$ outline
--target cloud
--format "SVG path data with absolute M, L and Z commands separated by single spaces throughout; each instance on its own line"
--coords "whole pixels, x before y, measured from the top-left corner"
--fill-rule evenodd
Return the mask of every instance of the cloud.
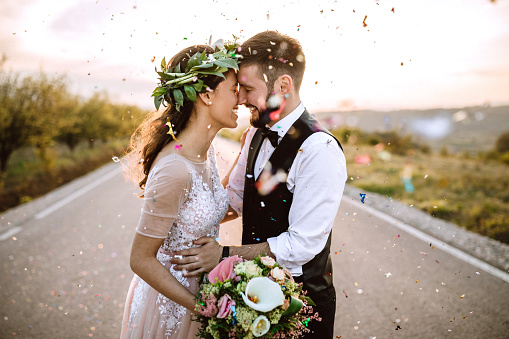
M 51 34 L 66 39 L 75 39 L 80 36 L 87 35 L 94 32 L 99 32 L 109 20 L 113 19 L 116 13 L 118 13 L 116 8 L 122 2 L 114 1 L 108 1 L 108 6 L 104 7 L 101 2 L 81 1 L 59 13 L 57 17 L 53 19 L 49 27 Z
M 25 32 L 17 27 L 17 23 L 20 22 L 28 5 L 32 1 L 28 0 L 22 0 L 18 1 L 0 1 L 0 53 L 5 53 L 8 59 L 21 57 L 22 54 L 21 49 L 22 44 L 20 41 L 20 36 Z

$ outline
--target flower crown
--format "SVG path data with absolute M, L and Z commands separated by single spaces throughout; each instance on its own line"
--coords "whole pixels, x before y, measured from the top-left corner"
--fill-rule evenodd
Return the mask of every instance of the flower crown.
M 203 79 L 208 76 L 217 76 L 225 78 L 224 74 L 230 69 L 238 69 L 240 54 L 236 54 L 240 45 L 234 42 L 224 44 L 221 49 L 215 48 L 216 52 L 209 54 L 205 51 L 201 53 L 197 52 L 193 56 L 189 56 L 189 60 L 185 69 L 182 71 L 179 63 L 175 68 L 169 68 L 164 57 L 161 62 L 161 71 L 156 71 L 160 78 L 160 82 L 153 92 L 154 102 L 156 109 L 158 110 L 163 100 L 172 105 L 179 111 L 185 100 L 189 100 L 196 102 L 197 93 L 203 93 L 210 89 L 204 84 Z

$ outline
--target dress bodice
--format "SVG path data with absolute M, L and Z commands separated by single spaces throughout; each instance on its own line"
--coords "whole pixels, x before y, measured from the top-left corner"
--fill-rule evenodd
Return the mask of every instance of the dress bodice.
M 192 241 L 204 236 L 217 237 L 219 230 L 219 224 L 228 210 L 229 203 L 227 194 L 220 181 L 213 146 L 208 151 L 207 161 L 198 163 L 177 154 L 171 154 L 160 159 L 152 168 L 147 179 L 143 208 L 137 232 L 146 236 L 160 238 L 166 238 L 162 247 L 163 252 L 172 252 L 193 247 Z
M 216 165 L 213 149 L 210 149 L 208 158 L 209 166 L 202 170 L 193 166 L 193 164 L 188 162 L 187 165 L 191 174 L 192 182 L 190 190 L 187 194 L 187 198 L 181 207 L 175 220 L 162 247 L 165 252 L 172 252 L 193 247 L 193 241 L 201 237 L 206 236 L 216 238 L 219 233 L 219 224 L 228 210 L 229 203 L 226 190 L 222 187 Z M 207 172 L 210 172 L 210 178 L 207 178 Z

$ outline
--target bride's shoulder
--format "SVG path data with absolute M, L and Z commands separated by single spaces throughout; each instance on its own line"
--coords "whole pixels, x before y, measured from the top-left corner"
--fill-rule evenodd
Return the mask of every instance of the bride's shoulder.
M 170 154 L 160 158 L 151 170 L 153 176 L 159 178 L 166 177 L 170 177 L 176 179 L 187 180 L 191 180 L 191 169 L 187 161 L 177 154 Z

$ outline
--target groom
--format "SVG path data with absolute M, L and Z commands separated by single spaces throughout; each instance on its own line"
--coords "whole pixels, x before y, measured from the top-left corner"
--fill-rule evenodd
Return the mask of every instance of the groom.
M 232 170 L 227 188 L 230 199 L 230 206 L 243 220 L 242 247 L 221 247 L 212 238 L 202 238 L 194 242 L 204 246 L 182 251 L 183 259 L 173 261 L 178 269 L 187 270 L 188 277 L 202 271 L 210 271 L 217 263 L 219 256 L 239 255 L 247 259 L 266 254 L 275 258 L 277 262 L 288 269 L 297 282 L 303 282 L 303 288 L 317 305 L 313 308 L 322 317 L 322 322 L 311 322 L 309 326 L 310 332 L 305 338 L 333 338 L 336 298 L 332 275 L 332 264 L 330 253 L 332 226 L 339 207 L 346 179 L 346 162 L 340 143 L 321 126 L 305 109 L 300 99 L 299 91 L 305 68 L 305 58 L 300 44 L 297 40 L 274 31 L 266 31 L 253 36 L 242 45 L 242 59 L 237 77 L 240 85 L 238 103 L 243 104 L 250 109 L 252 127 L 247 133 L 244 146 L 236 164 Z

